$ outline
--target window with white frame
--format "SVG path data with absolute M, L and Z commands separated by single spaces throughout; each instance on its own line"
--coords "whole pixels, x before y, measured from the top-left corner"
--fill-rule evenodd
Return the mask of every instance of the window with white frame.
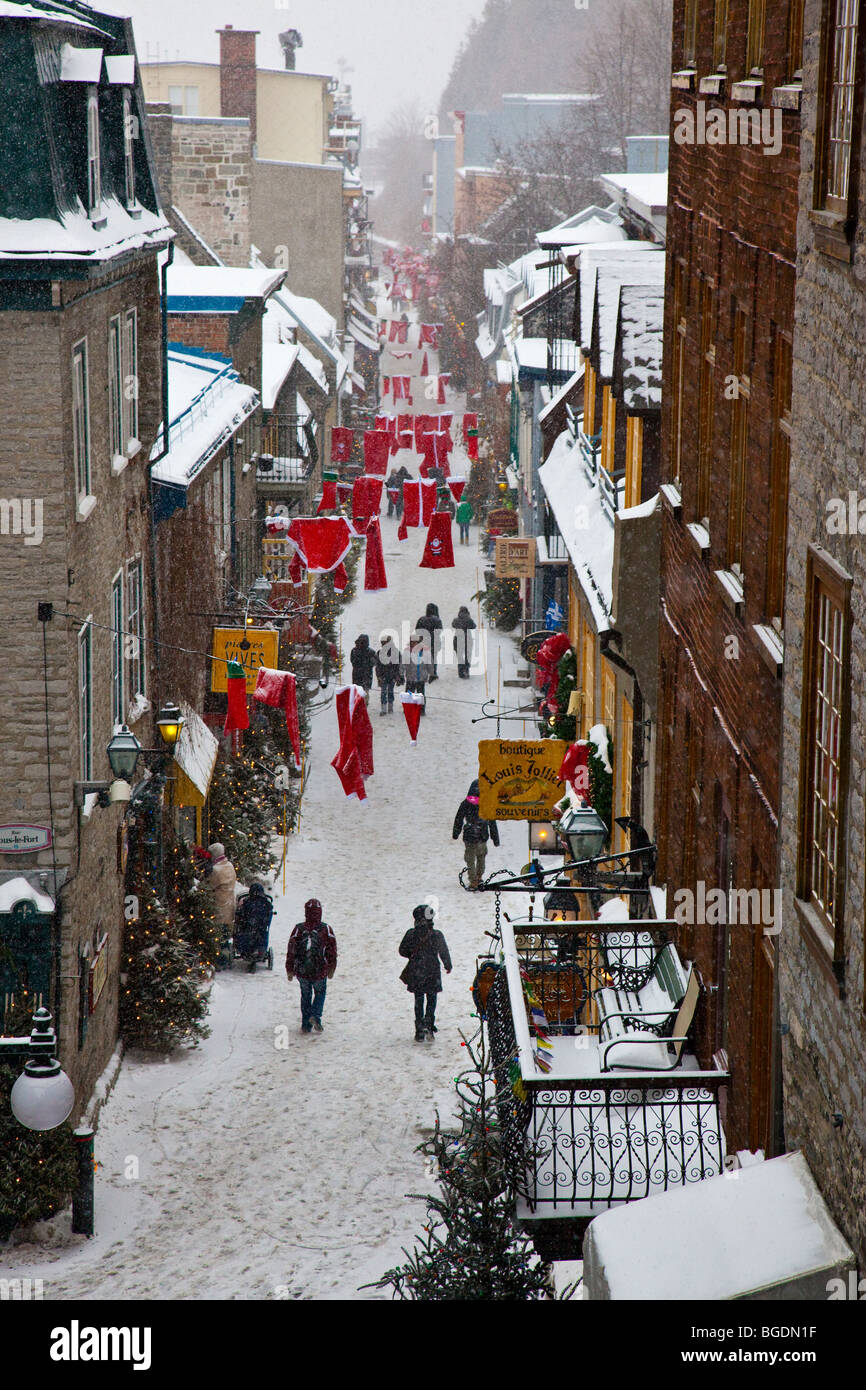
M 232 514 L 231 499 L 232 473 L 232 463 L 230 455 L 227 451 L 222 460 L 221 468 L 222 476 L 222 548 L 228 555 L 231 551 L 231 518 Z
M 74 345 L 72 351 L 72 377 L 73 449 L 76 495 L 79 505 L 90 495 L 91 477 L 89 411 L 88 362 L 87 342 L 86 337 Z
M 91 618 L 88 618 L 78 634 L 78 686 L 79 708 L 79 760 L 81 780 L 88 781 L 92 779 L 92 635 Z
M 124 626 L 123 575 L 119 570 L 112 581 L 111 596 L 111 693 L 112 725 L 125 722 L 124 685 Z
M 133 308 L 126 311 L 124 327 L 124 388 L 123 392 L 125 429 L 125 442 L 128 447 L 130 441 L 138 439 L 138 395 L 139 389 L 138 364 L 137 310 Z
M 143 561 L 140 556 L 127 563 L 126 574 L 126 590 L 127 606 L 126 623 L 127 687 L 132 700 L 138 694 L 145 695 L 145 667 L 143 645 L 145 639 L 143 605 Z
M 123 126 L 125 201 L 128 208 L 135 204 L 135 171 L 134 140 L 137 134 L 137 118 L 131 112 L 131 94 L 128 88 L 123 90 Z
M 194 85 L 184 87 L 184 115 L 196 118 L 199 114 L 199 87 Z
M 124 454 L 125 442 L 123 438 L 123 355 L 121 322 L 120 315 L 115 315 L 109 321 L 109 431 L 110 451 L 113 458 Z
M 168 100 L 172 110 L 172 114 L 183 115 L 183 87 L 179 85 L 178 86 L 170 85 L 168 88 Z
M 101 214 L 101 170 L 99 128 L 99 106 L 96 87 L 89 88 L 87 103 L 87 157 L 88 179 L 88 214 L 91 219 L 99 218 Z

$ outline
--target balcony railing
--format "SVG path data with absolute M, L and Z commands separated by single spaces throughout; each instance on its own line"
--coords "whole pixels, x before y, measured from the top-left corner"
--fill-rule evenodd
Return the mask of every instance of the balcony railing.
M 602 509 L 612 522 L 623 503 L 625 486 L 625 469 L 619 469 L 611 473 L 600 463 L 601 445 L 601 431 L 590 437 L 585 434 L 580 423 L 576 427 L 576 434 L 586 477 L 589 482 L 599 487 L 600 498 Z
M 263 434 L 262 450 L 257 465 L 257 480 L 262 483 L 287 484 L 303 483 L 312 473 L 318 459 L 318 448 L 311 416 L 284 413 L 271 418 Z
M 724 1169 L 725 1143 L 719 1112 L 719 1090 L 729 1079 L 725 1072 L 700 1070 L 695 1058 L 682 1055 L 673 1070 L 602 1072 L 594 990 L 608 984 L 635 991 L 647 979 L 658 948 L 676 935 L 677 924 L 667 920 L 630 920 L 560 923 L 543 920 L 502 925 L 500 958 L 485 1007 L 497 1080 L 497 1099 L 510 1180 L 521 1217 L 589 1217 L 610 1206 L 719 1174 Z M 527 994 L 535 1001 L 536 1014 L 530 1015 Z M 546 1026 L 538 1024 L 539 1006 Z

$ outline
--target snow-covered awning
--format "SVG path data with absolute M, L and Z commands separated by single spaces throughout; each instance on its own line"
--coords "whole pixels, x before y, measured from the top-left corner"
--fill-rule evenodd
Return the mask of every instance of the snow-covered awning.
M 562 402 L 567 399 L 575 388 L 583 381 L 584 370 L 581 366 L 559 389 L 539 413 L 538 422 L 541 426 Z
M 60 80 L 64 82 L 80 82 L 96 86 L 100 81 L 103 54 L 103 48 L 79 48 L 65 42 L 61 49 L 61 61 Z
M 241 382 L 229 363 L 217 355 L 210 356 L 185 349 L 169 348 L 169 399 L 172 411 L 168 453 L 154 465 L 152 477 L 157 489 L 155 508 L 158 520 L 165 519 L 180 507 L 185 507 L 188 487 L 259 405 L 259 393 Z M 158 456 L 162 447 L 161 433 L 152 449 L 152 457 Z
M 556 440 L 547 461 L 539 470 L 539 478 L 582 590 L 591 609 L 597 632 L 601 634 L 609 630 L 611 623 L 614 536 L 613 524 L 602 506 L 600 488 L 587 479 L 579 449 L 566 429 Z
M 174 750 L 174 759 L 182 776 L 176 776 L 173 791 L 173 799 L 175 805 L 201 807 L 205 803 L 219 748 L 218 740 L 199 715 L 190 705 L 181 700 L 179 706 L 184 719 L 184 723 Z
M 264 410 L 272 410 L 280 391 L 298 358 L 300 347 L 296 344 L 287 344 L 273 343 L 265 341 L 262 345 L 262 405 Z
M 362 321 L 356 317 L 350 316 L 348 327 L 348 331 L 352 338 L 362 347 L 378 355 L 379 349 L 379 343 L 373 332 L 368 330 Z
M 167 308 L 169 313 L 239 313 L 246 301 L 252 299 L 265 300 L 282 285 L 286 274 L 285 270 L 215 266 L 193 266 L 173 264 L 167 270 Z
M 826 1299 L 831 1277 L 840 1278 L 847 1292 L 847 1273 L 857 1267 L 855 1255 L 835 1225 L 802 1153 L 795 1152 L 676 1188 L 600 1214 L 591 1222 L 583 1243 L 585 1294 L 590 1300 L 715 1301 L 748 1298 Z
M 0 913 L 8 913 L 21 902 L 28 902 L 40 913 L 53 913 L 55 909 L 55 901 L 51 896 L 35 888 L 24 876 L 19 875 L 0 883 Z

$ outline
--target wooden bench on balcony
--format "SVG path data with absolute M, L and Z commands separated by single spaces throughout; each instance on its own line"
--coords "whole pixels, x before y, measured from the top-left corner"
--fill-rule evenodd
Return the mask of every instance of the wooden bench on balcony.
M 599 1021 L 598 1045 L 602 1072 L 618 1067 L 656 1072 L 671 1070 L 677 1066 L 693 1020 L 700 991 L 697 977 L 693 966 L 684 967 L 673 944 L 667 944 L 657 953 L 646 983 L 636 990 L 612 986 L 597 990 L 594 995 Z

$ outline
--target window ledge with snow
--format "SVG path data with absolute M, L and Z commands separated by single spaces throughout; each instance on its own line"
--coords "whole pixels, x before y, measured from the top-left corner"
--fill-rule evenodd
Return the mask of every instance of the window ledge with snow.
M 126 449 L 126 456 L 128 460 L 134 459 L 141 450 L 142 446 L 141 441 L 136 438 L 132 438 L 127 442 Z
M 741 616 L 744 600 L 744 592 L 741 578 L 731 570 L 717 570 L 713 572 L 720 587 L 723 599 L 727 606 L 737 617 Z
M 764 624 L 752 624 L 752 630 L 757 640 L 758 649 L 763 659 L 776 676 L 781 676 L 783 672 L 784 656 L 784 638 L 774 627 Z
M 128 707 L 126 719 L 127 726 L 131 726 L 139 720 L 143 715 L 151 710 L 151 703 L 142 692 L 138 692 L 131 700 Z
M 731 100 L 735 102 L 753 104 L 761 103 L 763 91 L 763 78 L 756 77 L 743 80 L 732 84 L 731 91 Z
M 686 527 L 686 531 L 696 550 L 702 558 L 708 554 L 710 547 L 710 537 L 709 530 L 701 523 L 688 523 Z
M 90 494 L 79 498 L 76 510 L 76 519 L 79 521 L 85 521 L 95 508 L 97 500 L 95 496 Z
M 778 87 L 773 89 L 771 95 L 771 106 L 787 110 L 799 111 L 801 107 L 802 93 L 802 87 L 799 81 Z
M 124 471 L 128 464 L 129 460 L 125 454 L 114 454 L 112 458 L 111 467 L 111 471 L 114 476 L 118 476 Z
M 671 509 L 676 517 L 679 518 L 682 508 L 682 497 L 680 488 L 674 483 L 666 483 L 661 485 L 660 490 L 662 496 L 664 500 Z
M 672 73 L 671 80 L 671 85 L 672 89 L 693 91 L 696 79 L 696 71 L 693 69 L 684 69 Z
M 704 95 L 724 96 L 724 94 L 727 78 L 725 73 L 715 73 L 705 76 L 700 79 L 699 88 L 699 92 Z

